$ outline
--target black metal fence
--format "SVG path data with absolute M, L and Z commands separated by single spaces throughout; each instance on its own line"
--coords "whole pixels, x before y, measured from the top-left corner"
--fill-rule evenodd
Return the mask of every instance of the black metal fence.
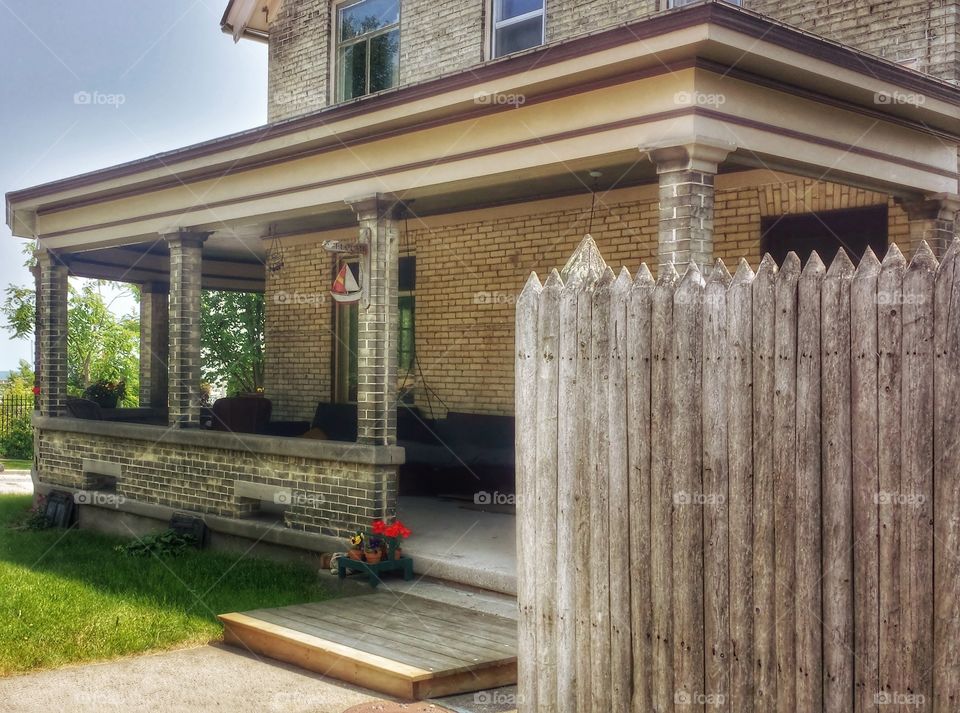
M 10 395 L 0 397 L 0 436 L 6 435 L 10 430 L 14 422 L 20 418 L 27 416 L 31 413 L 34 407 L 34 400 L 32 396 L 11 396 Z

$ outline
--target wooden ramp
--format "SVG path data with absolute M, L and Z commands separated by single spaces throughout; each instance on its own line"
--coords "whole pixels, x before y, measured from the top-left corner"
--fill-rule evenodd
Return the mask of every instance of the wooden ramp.
M 516 647 L 517 626 L 514 620 L 409 595 L 401 596 L 383 592 L 300 605 L 219 615 L 224 626 L 226 643 L 399 698 L 415 700 L 487 689 L 517 683 Z

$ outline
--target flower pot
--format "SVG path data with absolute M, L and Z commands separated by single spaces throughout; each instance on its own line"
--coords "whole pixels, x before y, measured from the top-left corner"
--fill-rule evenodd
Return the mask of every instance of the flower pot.
M 380 562 L 382 557 L 382 553 L 379 549 L 375 551 L 367 551 L 365 554 L 366 560 L 368 564 L 376 564 Z
M 347 554 L 349 558 L 353 560 L 360 561 L 363 559 L 363 554 L 361 550 L 357 549 L 350 549 Z
M 394 553 L 394 559 L 397 560 L 401 559 L 403 555 L 402 554 L 402 548 L 398 547 L 396 547 Z

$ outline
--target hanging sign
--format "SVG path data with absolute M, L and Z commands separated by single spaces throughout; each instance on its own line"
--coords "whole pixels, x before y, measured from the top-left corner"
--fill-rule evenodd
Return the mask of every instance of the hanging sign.
M 351 254 L 355 255 L 366 254 L 368 247 L 366 243 L 334 240 L 327 240 L 322 243 L 323 248 L 329 252 L 345 254 Z
M 353 272 L 347 264 L 343 264 L 339 271 L 331 289 L 331 295 L 336 302 L 343 303 L 355 303 L 359 301 L 363 291 L 354 276 Z

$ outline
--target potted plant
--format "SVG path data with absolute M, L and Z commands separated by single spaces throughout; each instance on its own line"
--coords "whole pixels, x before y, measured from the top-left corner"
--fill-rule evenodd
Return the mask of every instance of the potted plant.
M 359 531 L 350 538 L 350 547 L 348 551 L 348 557 L 353 560 L 360 561 L 363 559 L 363 552 L 364 536 L 362 532 Z
M 398 518 L 390 525 L 386 525 L 386 523 L 380 520 L 375 521 L 372 525 L 373 534 L 382 536 L 386 541 L 387 557 L 390 559 L 400 559 L 402 556 L 402 551 L 399 540 L 408 538 L 412 533 Z
M 364 546 L 363 551 L 365 560 L 369 564 L 376 564 L 380 562 L 383 557 L 385 545 L 382 537 L 373 536 L 364 538 Z
M 101 380 L 87 387 L 83 393 L 83 397 L 98 404 L 101 408 L 110 409 L 116 408 L 119 402 L 123 400 L 126 394 L 126 386 L 124 380 L 116 381 Z

